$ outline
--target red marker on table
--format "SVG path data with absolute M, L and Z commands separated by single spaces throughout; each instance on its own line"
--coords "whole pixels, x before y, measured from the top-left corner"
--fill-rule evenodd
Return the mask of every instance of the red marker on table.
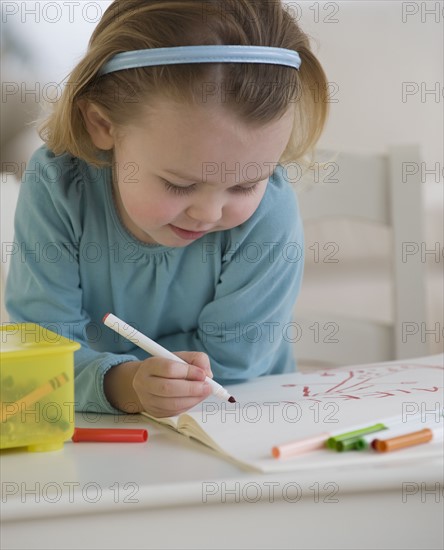
M 74 435 L 71 437 L 73 442 L 122 442 L 134 443 L 141 442 L 146 442 L 148 438 L 148 432 L 144 429 L 130 429 L 108 428 L 110 429 L 102 428 L 75 428 Z

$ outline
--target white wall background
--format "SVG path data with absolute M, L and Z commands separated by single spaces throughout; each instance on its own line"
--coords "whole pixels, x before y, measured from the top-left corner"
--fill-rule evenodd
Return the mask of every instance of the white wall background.
M 444 68 L 443 51 L 443 40 L 444 2 L 363 1 L 354 0 L 346 2 L 326 2 L 319 8 L 320 18 L 319 23 L 314 22 L 314 11 L 309 8 L 316 2 L 303 2 L 302 26 L 318 43 L 317 53 L 330 81 L 336 83 L 338 88 L 337 103 L 331 103 L 331 115 L 328 126 L 320 144 L 334 148 L 385 150 L 390 144 L 416 142 L 421 143 L 423 159 L 429 166 L 440 161 L 442 172 L 443 130 L 443 76 Z M 410 89 L 420 88 L 418 93 L 402 98 L 403 83 L 412 83 Z M 428 90 L 439 88 L 439 94 L 421 94 L 421 86 Z M 425 10 L 436 10 L 436 11 L 427 14 Z M 331 19 L 339 21 L 327 23 Z

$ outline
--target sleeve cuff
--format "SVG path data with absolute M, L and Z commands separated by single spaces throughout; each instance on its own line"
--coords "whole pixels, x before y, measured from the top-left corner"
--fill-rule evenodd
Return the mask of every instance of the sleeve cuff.
M 87 368 L 89 376 L 81 376 L 76 379 L 75 390 L 75 410 L 79 412 L 103 413 L 112 414 L 128 414 L 112 406 L 107 399 L 104 390 L 104 377 L 108 370 L 113 367 L 122 363 L 140 360 L 136 357 L 131 355 L 117 355 L 105 353 Z

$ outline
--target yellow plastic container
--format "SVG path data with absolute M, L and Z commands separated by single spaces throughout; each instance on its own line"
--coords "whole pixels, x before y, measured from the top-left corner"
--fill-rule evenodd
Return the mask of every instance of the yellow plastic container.
M 1 398 L 0 421 L 0 448 L 25 447 L 30 451 L 48 451 L 62 448 L 64 443 L 72 437 L 74 430 L 74 351 L 80 348 L 80 345 L 38 325 L 30 323 L 6 324 L 0 326 L 1 336 L 0 361 L 0 394 Z

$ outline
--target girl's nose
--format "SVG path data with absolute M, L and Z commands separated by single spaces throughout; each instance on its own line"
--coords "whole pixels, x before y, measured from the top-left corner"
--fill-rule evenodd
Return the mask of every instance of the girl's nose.
M 204 224 L 215 224 L 221 219 L 223 206 L 222 202 L 216 198 L 210 199 L 206 198 L 194 203 L 187 209 L 186 214 L 191 218 L 195 220 Z

